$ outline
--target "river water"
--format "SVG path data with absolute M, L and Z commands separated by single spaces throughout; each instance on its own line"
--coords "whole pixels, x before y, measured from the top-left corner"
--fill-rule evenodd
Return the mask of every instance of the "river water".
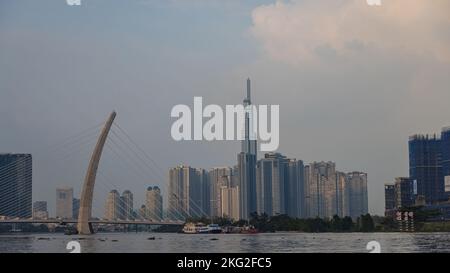
M 381 252 L 445 252 L 450 253 L 450 233 L 417 233 L 413 234 L 405 233 L 322 233 L 318 234 L 308 233 L 279 233 L 244 235 L 240 234 L 221 234 L 197 235 L 166 233 L 102 233 L 89 236 L 54 234 L 20 234 L 0 235 L 0 253 L 11 252 L 42 252 L 46 253 L 63 252 L 71 252 L 65 248 L 68 242 L 74 240 L 79 241 L 81 248 L 81 252 L 132 253 L 140 252 L 153 253 L 159 252 L 166 253 L 178 252 L 191 253 L 205 253 L 220 252 L 226 253 L 267 252 L 271 253 L 284 252 L 295 252 L 299 253 L 306 252 L 370 252 L 365 248 L 370 241 L 377 241 L 381 248 Z

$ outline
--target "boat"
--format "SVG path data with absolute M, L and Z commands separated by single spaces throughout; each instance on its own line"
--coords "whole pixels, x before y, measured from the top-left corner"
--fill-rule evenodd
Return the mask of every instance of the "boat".
M 206 234 L 210 233 L 209 230 L 210 230 L 209 227 L 202 224 L 200 225 L 198 225 L 197 228 L 197 233 L 200 234 Z
M 202 223 L 196 223 L 198 224 L 190 223 L 186 223 L 184 227 L 183 228 L 183 233 L 189 234 L 208 233 L 208 227 Z
M 206 226 L 205 224 L 201 223 L 193 224 L 195 223 L 186 223 L 182 230 L 183 233 L 190 234 L 213 234 L 222 233 L 222 230 L 218 224 L 211 224 Z
M 14 228 L 10 230 L 10 232 L 15 233 L 21 233 L 22 231 L 23 230 L 16 228 Z
M 208 233 L 216 234 L 221 233 L 223 232 L 222 228 L 217 224 L 211 224 L 207 226 L 208 230 Z
M 256 234 L 260 232 L 253 226 L 245 226 L 241 229 L 240 233 L 245 234 Z
M 186 223 L 182 230 L 183 233 L 190 234 L 195 234 L 197 233 L 196 226 L 194 223 Z

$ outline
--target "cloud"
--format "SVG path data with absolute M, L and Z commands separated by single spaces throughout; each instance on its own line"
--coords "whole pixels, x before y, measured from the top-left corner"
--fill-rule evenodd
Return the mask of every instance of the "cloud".
M 416 56 L 433 57 L 442 62 L 450 62 L 450 50 L 448 46 L 450 39 L 450 1 L 446 0 L 425 1 L 421 0 L 397 0 L 383 1 L 381 7 L 368 6 L 365 0 L 344 0 L 332 1 L 294 0 L 292 1 L 278 1 L 272 4 L 260 6 L 253 10 L 252 15 L 253 25 L 251 30 L 254 36 L 262 43 L 264 50 L 272 59 L 293 64 L 298 64 L 307 61 L 315 61 L 333 56 L 350 56 L 363 52 L 363 48 L 371 48 L 390 52 L 411 54 Z

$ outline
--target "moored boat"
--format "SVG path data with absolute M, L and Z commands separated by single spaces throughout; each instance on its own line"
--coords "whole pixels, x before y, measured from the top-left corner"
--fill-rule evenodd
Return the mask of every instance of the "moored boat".
M 223 231 L 221 227 L 217 224 L 211 224 L 206 226 L 205 224 L 201 223 L 193 224 L 195 223 L 186 223 L 182 230 L 183 233 L 190 234 L 213 234 L 222 233 Z
M 221 233 L 223 232 L 222 228 L 217 224 L 212 224 L 208 225 L 208 233 L 216 234 Z

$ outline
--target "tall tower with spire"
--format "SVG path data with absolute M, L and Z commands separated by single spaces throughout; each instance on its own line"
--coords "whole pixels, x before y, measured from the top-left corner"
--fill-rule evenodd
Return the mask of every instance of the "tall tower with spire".
M 247 80 L 247 95 L 243 102 L 246 110 L 245 117 L 244 139 L 242 141 L 242 146 L 241 151 L 238 155 L 239 188 L 239 215 L 241 219 L 249 219 L 251 213 L 256 212 L 256 171 L 257 151 L 256 149 L 257 145 L 256 134 L 253 125 L 254 123 L 252 111 L 251 96 L 251 82 L 249 78 Z
M 243 101 L 244 108 L 246 109 L 245 117 L 244 140 L 242 140 L 242 146 L 241 151 L 245 153 L 257 155 L 257 148 L 256 150 L 257 145 L 256 134 L 254 126 L 254 118 L 252 110 L 251 95 L 251 81 L 249 77 L 247 80 L 247 95 Z

